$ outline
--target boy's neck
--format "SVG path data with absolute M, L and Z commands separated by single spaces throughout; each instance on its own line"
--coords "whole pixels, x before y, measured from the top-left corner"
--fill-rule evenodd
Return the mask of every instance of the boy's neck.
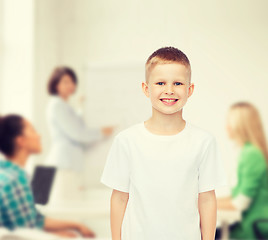
M 173 114 L 164 114 L 157 111 L 153 109 L 152 113 L 152 117 L 147 120 L 145 124 L 146 126 L 151 132 L 163 134 L 175 134 L 179 132 L 184 129 L 186 123 L 184 119 L 182 117 L 182 110 Z

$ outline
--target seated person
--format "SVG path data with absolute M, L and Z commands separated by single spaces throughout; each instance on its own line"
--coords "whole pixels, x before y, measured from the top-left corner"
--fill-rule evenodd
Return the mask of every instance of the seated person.
M 84 225 L 77 223 L 52 219 L 44 216 L 38 212 L 35 206 L 33 195 L 30 186 L 29 180 L 26 173 L 23 169 L 26 163 L 28 158 L 31 154 L 40 153 L 41 149 L 40 137 L 30 122 L 18 115 L 9 115 L 0 117 L 0 151 L 6 158 L 0 161 L 0 227 L 5 227 L 12 230 L 18 227 L 37 228 L 43 229 L 48 232 L 67 237 L 76 237 L 75 231 L 86 237 L 95 237 L 94 233 Z
M 268 152 L 265 135 L 259 112 L 253 105 L 247 102 L 239 102 L 232 105 L 229 110 L 227 118 L 227 129 L 230 139 L 234 141 L 240 150 L 237 171 L 237 184 L 231 189 L 231 196 L 217 199 L 217 207 L 221 210 L 240 210 L 242 213 L 242 220 L 229 226 L 230 239 L 259 239 L 255 231 L 253 226 L 255 222 L 261 219 L 268 219 L 268 168 L 267 166 Z M 259 227 L 259 231 L 263 234 L 267 235 L 267 224 Z M 220 239 L 222 235 L 222 231 L 219 227 L 216 231 L 215 239 Z

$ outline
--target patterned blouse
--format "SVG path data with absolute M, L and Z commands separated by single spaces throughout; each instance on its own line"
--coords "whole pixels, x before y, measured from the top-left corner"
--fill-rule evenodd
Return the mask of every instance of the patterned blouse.
M 31 189 L 27 175 L 25 171 L 17 165 L 8 160 L 4 161 L 0 160 L 0 227 L 5 227 L 11 230 L 17 227 L 42 228 L 44 227 L 44 221 L 45 217 L 38 212 L 35 206 L 33 195 Z

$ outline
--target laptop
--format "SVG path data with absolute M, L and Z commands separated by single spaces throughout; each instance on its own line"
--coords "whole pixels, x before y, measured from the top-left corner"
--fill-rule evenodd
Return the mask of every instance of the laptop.
M 47 204 L 53 183 L 54 177 L 55 177 L 56 169 L 55 167 L 41 166 L 36 166 L 33 177 L 31 183 L 33 194 L 35 201 L 35 203 L 44 205 Z

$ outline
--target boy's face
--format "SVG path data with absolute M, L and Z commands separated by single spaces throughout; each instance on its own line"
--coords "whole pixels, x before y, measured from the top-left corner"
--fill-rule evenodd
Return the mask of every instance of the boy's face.
M 173 114 L 182 110 L 183 107 L 186 103 L 188 98 L 192 95 L 194 88 L 194 84 L 189 85 L 189 73 L 187 67 L 179 63 L 172 63 L 168 64 L 161 64 L 157 65 L 152 69 L 148 79 L 148 83 L 143 82 L 142 85 L 143 90 L 146 96 L 150 98 L 153 108 L 159 112 L 166 114 Z

